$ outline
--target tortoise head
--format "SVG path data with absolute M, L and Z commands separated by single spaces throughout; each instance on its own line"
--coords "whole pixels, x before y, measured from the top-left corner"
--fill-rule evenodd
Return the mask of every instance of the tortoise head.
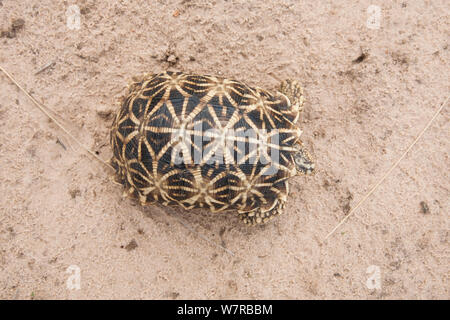
M 297 174 L 304 174 L 309 175 L 314 174 L 315 170 L 315 165 L 310 154 L 309 153 L 303 146 L 299 144 L 297 150 L 294 155 L 294 159 L 297 172 Z

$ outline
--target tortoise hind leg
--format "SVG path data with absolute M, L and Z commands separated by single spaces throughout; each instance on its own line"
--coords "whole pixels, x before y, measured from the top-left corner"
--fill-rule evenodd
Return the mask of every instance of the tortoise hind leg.
M 303 94 L 303 90 L 299 83 L 298 82 L 294 80 L 289 79 L 281 82 L 279 91 L 283 94 L 290 100 L 292 108 L 292 110 L 299 112 L 299 113 L 303 111 L 303 106 L 305 99 Z
M 276 216 L 282 214 L 285 206 L 285 201 L 277 199 L 272 207 L 268 209 L 262 208 L 257 208 L 253 210 L 249 211 L 239 211 L 238 214 L 240 218 L 245 224 L 255 226 L 253 225 L 264 224 L 271 220 Z

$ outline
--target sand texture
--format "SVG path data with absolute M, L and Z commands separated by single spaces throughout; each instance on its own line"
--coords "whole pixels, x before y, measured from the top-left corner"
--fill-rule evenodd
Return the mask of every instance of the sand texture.
M 134 201 L 122 198 L 122 188 L 110 181 L 111 171 L 88 154 L 43 114 L 4 74 L 0 75 L 0 299 L 238 299 L 349 299 L 449 299 L 449 154 L 450 146 L 449 105 L 444 108 L 425 134 L 372 195 L 326 242 L 325 237 L 346 215 L 396 161 L 429 121 L 450 92 L 449 72 L 450 6 L 448 1 L 305 1 L 283 0 L 101 1 L 0 0 L 0 63 L 81 142 L 105 161 L 112 155 L 108 134 L 118 102 L 133 75 L 168 70 L 225 76 L 268 89 L 276 88 L 279 79 L 292 78 L 300 80 L 306 95 L 305 111 L 300 121 L 304 142 L 316 159 L 317 173 L 312 177 L 296 177 L 290 180 L 290 193 L 285 214 L 261 227 L 245 227 L 234 214 L 213 214 L 206 211 L 186 212 L 176 208 L 142 207 Z M 80 9 L 79 29 L 73 16 L 72 4 Z M 71 285 L 78 269 L 81 281 L 79 290 Z

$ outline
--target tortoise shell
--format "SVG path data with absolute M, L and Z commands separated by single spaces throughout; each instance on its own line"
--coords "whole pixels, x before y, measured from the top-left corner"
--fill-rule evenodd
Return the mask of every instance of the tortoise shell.
M 300 139 L 301 130 L 296 126 L 303 104 L 302 90 L 296 81 L 283 81 L 278 92 L 274 93 L 236 81 L 219 77 L 194 75 L 177 72 L 165 72 L 158 74 L 148 74 L 141 77 L 129 86 L 129 92 L 123 99 L 113 123 L 110 137 L 113 150 L 112 164 L 116 170 L 116 180 L 126 187 L 126 193 L 137 198 L 142 205 L 157 203 L 165 205 L 178 205 L 185 209 L 206 208 L 214 212 L 233 210 L 237 212 L 244 222 L 252 225 L 266 222 L 283 211 L 289 190 L 288 179 L 296 174 L 308 174 L 314 172 L 314 165 L 310 156 L 304 148 Z

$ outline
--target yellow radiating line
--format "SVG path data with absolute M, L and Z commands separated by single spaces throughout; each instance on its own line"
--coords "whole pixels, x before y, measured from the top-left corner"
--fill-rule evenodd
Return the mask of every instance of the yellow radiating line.
M 324 242 L 342 225 L 346 222 L 351 215 L 362 205 L 387 177 L 398 165 L 401 161 L 412 148 L 418 141 L 429 127 L 442 110 L 450 97 L 449 95 L 432 117 L 427 124 L 415 139 L 399 158 L 381 178 L 370 190 L 357 204 L 333 229 L 325 238 L 323 241 Z

